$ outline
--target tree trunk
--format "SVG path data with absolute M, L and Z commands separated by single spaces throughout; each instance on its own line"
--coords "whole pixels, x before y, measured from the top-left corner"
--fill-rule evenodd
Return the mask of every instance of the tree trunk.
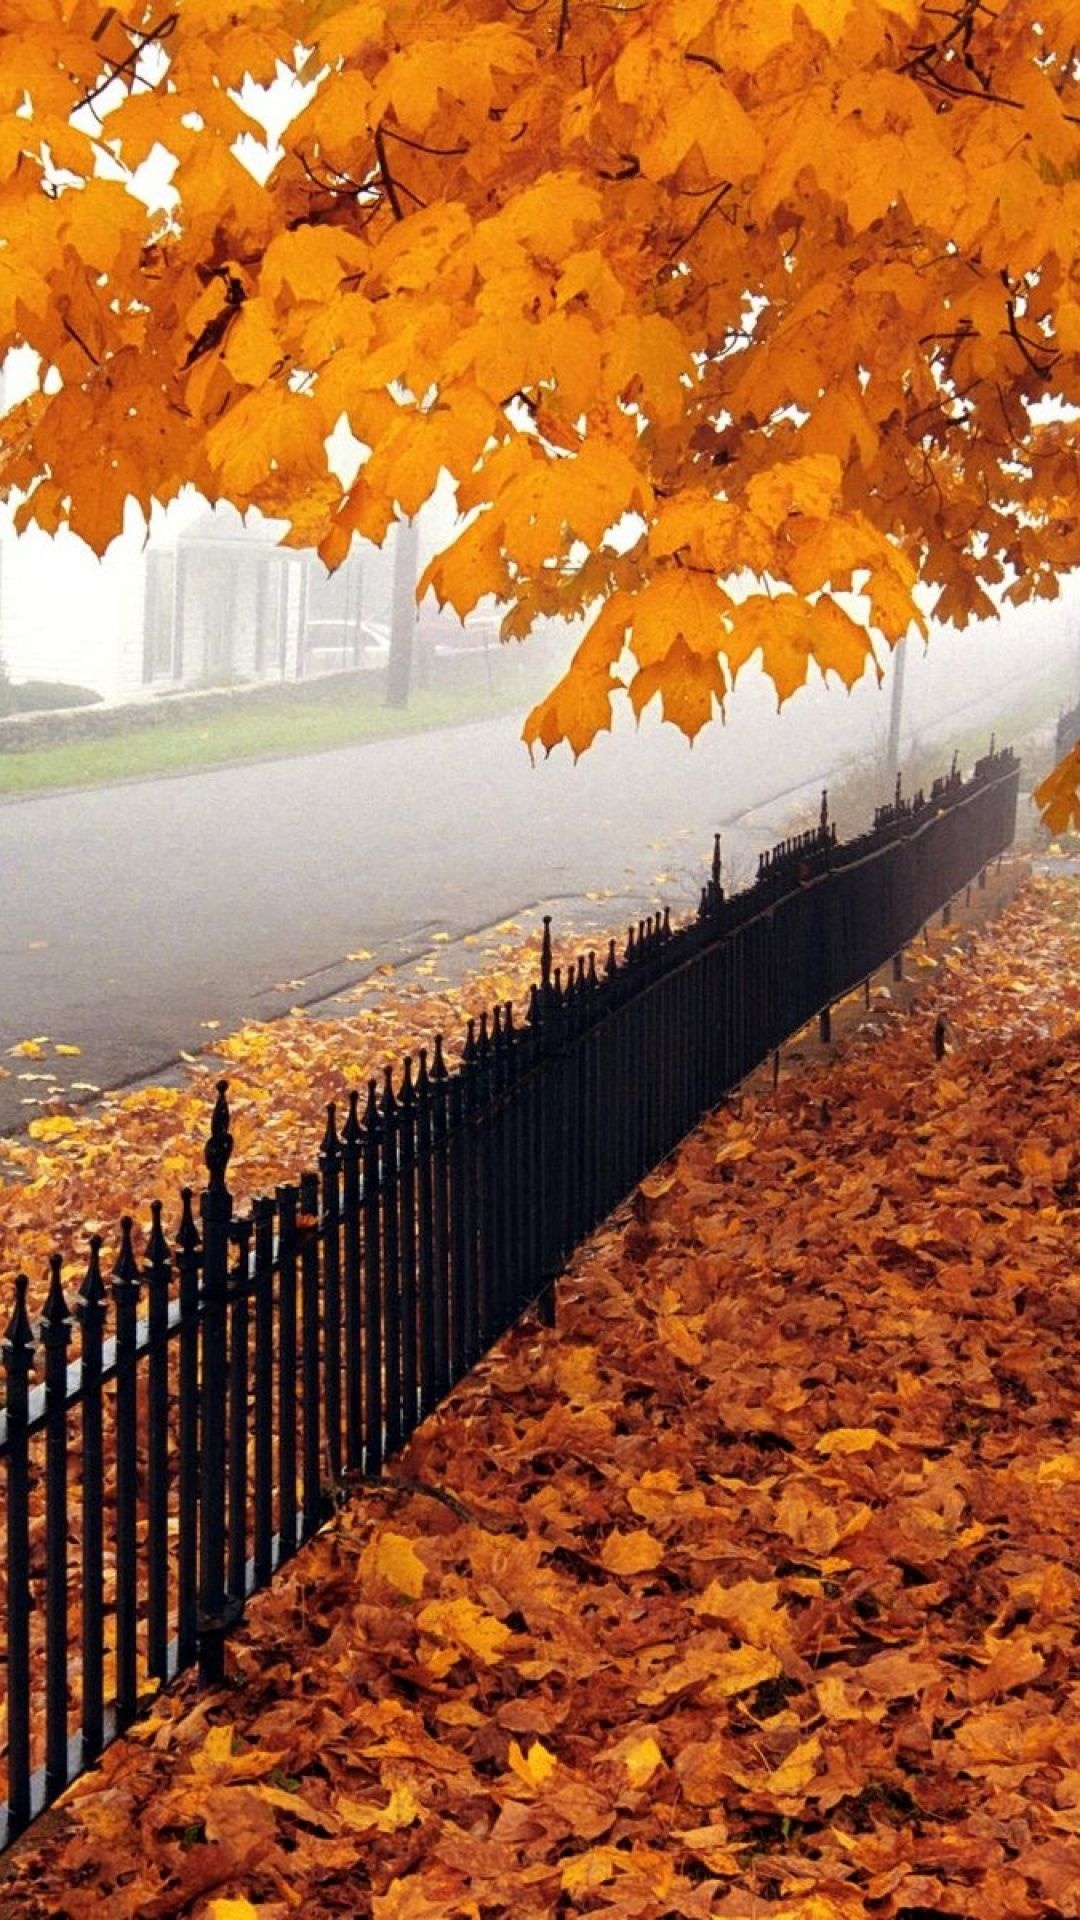
M 389 659 L 388 657 L 385 703 L 390 708 L 405 708 L 408 704 L 412 680 L 414 637 L 417 614 L 415 591 L 418 572 L 418 526 L 415 520 L 398 522 L 395 537 Z

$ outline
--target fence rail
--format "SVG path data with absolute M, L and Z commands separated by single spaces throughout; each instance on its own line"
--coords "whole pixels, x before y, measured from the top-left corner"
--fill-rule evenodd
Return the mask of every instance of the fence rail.
M 196 1662 L 208 1682 L 222 1674 L 225 1636 L 251 1595 L 327 1518 L 353 1476 L 370 1476 L 530 1302 L 552 1315 L 554 1281 L 571 1251 L 696 1122 L 788 1036 L 871 974 L 1012 841 L 1019 765 L 1011 753 L 990 753 L 964 782 L 955 771 L 924 796 L 879 810 L 872 831 L 841 845 L 828 821 L 763 856 L 754 886 L 726 897 L 717 855 L 695 919 L 678 930 L 659 912 L 630 929 L 625 949 L 553 967 L 549 925 L 527 1019 L 519 1025 L 508 1003 L 469 1021 L 461 1065 L 449 1070 L 440 1040 L 349 1099 L 343 1122 L 331 1104 L 316 1166 L 236 1215 L 227 1182 L 233 1146 L 224 1080 L 219 1085 L 205 1155 L 209 1180 L 198 1202 L 186 1188 L 171 1245 L 156 1201 L 142 1248 L 125 1217 L 108 1283 L 95 1237 L 73 1314 L 57 1256 L 36 1326 L 22 1274 L 0 1355 L 6 1397 L 0 1420 L 6 1596 L 7 1806 L 0 1844 L 6 1844 L 138 1714 L 141 1691 Z

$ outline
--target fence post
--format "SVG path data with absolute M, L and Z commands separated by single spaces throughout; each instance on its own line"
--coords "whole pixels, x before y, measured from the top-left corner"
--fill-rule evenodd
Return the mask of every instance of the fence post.
M 540 1289 L 535 1306 L 541 1323 L 554 1326 L 556 1319 L 556 1279 L 560 1265 L 562 1161 L 563 1144 L 560 1133 L 558 1056 L 562 1033 L 560 977 L 558 970 L 553 971 L 553 949 L 550 914 L 543 917 L 540 990 L 537 1003 L 539 1011 L 538 1048 L 540 1067 L 538 1086 L 538 1130 L 540 1181 L 537 1199 L 540 1219 Z
M 367 1477 L 378 1478 L 383 1458 L 383 1325 L 381 1268 L 380 1147 L 381 1129 L 376 1079 L 368 1080 L 368 1095 L 363 1117 L 361 1146 L 362 1160 L 364 1403 L 365 1442 L 364 1470 Z
M 132 1218 L 123 1216 L 121 1248 L 114 1271 L 112 1294 L 116 1312 L 116 1382 L 115 1405 L 116 1494 L 115 1532 L 116 1546 L 116 1714 L 119 1727 L 130 1723 L 137 1710 L 138 1565 L 137 1560 L 137 1450 L 138 1446 L 137 1363 L 137 1316 L 141 1279 L 132 1244 Z
M 31 1734 L 29 1476 L 28 1410 L 29 1377 L 34 1357 L 34 1338 L 26 1304 L 29 1281 L 23 1273 L 15 1281 L 15 1306 L 3 1340 L 2 1359 L 6 1375 L 7 1457 L 7 1712 L 9 1830 L 15 1834 L 30 1822 Z
M 360 1473 L 363 1462 L 362 1282 L 360 1173 L 362 1152 L 362 1132 L 359 1115 L 359 1094 L 355 1088 L 348 1092 L 347 1113 L 341 1136 L 342 1205 L 343 1213 L 343 1302 L 345 1426 L 344 1464 L 350 1474 Z
M 103 1328 L 107 1310 L 105 1289 L 100 1264 L 101 1237 L 91 1237 L 87 1271 L 76 1307 L 81 1324 L 82 1400 L 82 1501 L 83 1509 L 81 1566 L 82 1584 L 82 1762 L 89 1763 L 101 1750 L 104 1739 L 104 1703 L 103 1500 L 104 1480 L 102 1385 Z
M 71 1319 L 62 1284 L 60 1256 L 55 1254 L 50 1261 L 51 1282 L 41 1319 L 40 1335 L 44 1351 L 46 1406 L 46 1667 L 47 1674 L 46 1793 L 51 1800 L 68 1780 L 67 1694 L 68 1686 L 68 1414 L 66 1402 L 67 1349 L 71 1338 Z
M 336 1105 L 331 1100 L 326 1109 L 326 1125 L 319 1152 L 321 1220 L 323 1259 L 324 1361 L 323 1365 L 326 1469 L 335 1502 L 340 1494 L 342 1457 L 341 1434 L 341 1330 L 342 1308 L 341 1257 L 341 1148 L 336 1125 Z
M 224 1635 L 234 1616 L 226 1594 L 226 1431 L 228 1360 L 228 1256 L 232 1201 L 225 1177 L 233 1146 L 226 1095 L 228 1082 L 219 1080 L 209 1137 L 203 1153 L 210 1180 L 200 1199 L 203 1251 L 200 1423 L 200 1518 L 199 1679 L 202 1686 L 220 1683 L 224 1673 Z M 243 1601 L 238 1596 L 235 1618 Z
M 162 1228 L 162 1202 L 155 1200 L 151 1206 L 151 1230 L 145 1252 L 145 1276 L 148 1288 L 148 1334 L 149 1338 L 147 1452 L 147 1551 L 148 1671 L 163 1682 L 167 1679 L 169 1552 L 168 1528 L 169 1482 L 169 1437 L 168 1324 L 171 1263 L 168 1245 Z
M 417 1182 L 417 1099 L 411 1056 L 406 1056 L 402 1065 L 398 1118 L 398 1155 L 400 1214 L 400 1244 L 401 1290 L 400 1297 L 402 1438 L 406 1440 L 416 1426 L 419 1416 L 419 1326 L 417 1281 L 418 1265 Z
M 191 1187 L 181 1189 L 181 1218 L 176 1237 L 180 1325 L 179 1337 L 178 1478 L 179 1532 L 177 1555 L 178 1607 L 178 1651 L 180 1664 L 186 1666 L 196 1657 L 198 1646 L 199 1415 L 199 1276 L 201 1261 L 201 1241 L 193 1210 Z M 84 1319 L 84 1352 L 90 1322 Z

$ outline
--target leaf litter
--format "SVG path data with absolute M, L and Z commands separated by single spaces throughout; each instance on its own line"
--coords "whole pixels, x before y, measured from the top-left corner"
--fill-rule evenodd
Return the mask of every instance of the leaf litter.
M 230 1685 L 201 1695 L 185 1680 L 69 1795 L 49 1841 L 20 1848 L 7 1889 L 25 1920 L 191 1915 L 200 1920 L 281 1920 L 294 1913 L 410 1920 L 585 1914 L 754 1920 L 911 1920 L 934 1913 L 983 1920 L 1065 1920 L 1080 1909 L 1080 1623 L 1076 1221 L 1080 883 L 1040 882 L 928 987 L 907 1016 L 888 1014 L 837 1058 L 716 1113 L 583 1250 L 560 1285 L 557 1332 L 526 1322 L 496 1348 L 392 1464 L 255 1601 L 230 1653 Z M 935 1060 L 934 1023 L 945 1013 L 953 1040 Z

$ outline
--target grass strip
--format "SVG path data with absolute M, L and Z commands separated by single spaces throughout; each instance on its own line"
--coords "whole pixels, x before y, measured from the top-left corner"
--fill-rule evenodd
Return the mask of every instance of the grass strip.
M 337 747 L 445 728 L 526 708 L 527 696 L 516 686 L 463 690 L 420 690 L 405 709 L 391 709 L 364 697 L 331 704 L 324 699 L 275 701 L 267 696 L 253 704 L 238 701 L 236 709 L 179 720 L 174 724 L 138 724 L 134 708 L 131 731 L 15 753 L 0 753 L 0 794 L 20 795 L 53 789 L 111 784 L 126 779 L 197 770 L 218 765 L 330 750 Z

